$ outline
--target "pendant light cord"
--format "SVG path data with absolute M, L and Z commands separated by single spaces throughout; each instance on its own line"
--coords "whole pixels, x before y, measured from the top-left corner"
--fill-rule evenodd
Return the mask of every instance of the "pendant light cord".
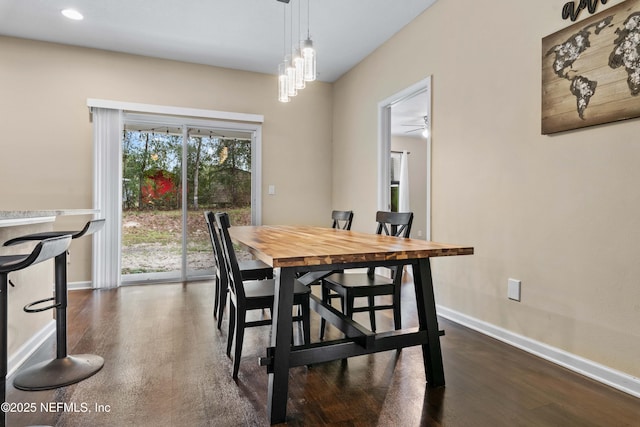
M 307 0 L 308 5 L 307 10 L 307 39 L 310 39 L 310 0 Z

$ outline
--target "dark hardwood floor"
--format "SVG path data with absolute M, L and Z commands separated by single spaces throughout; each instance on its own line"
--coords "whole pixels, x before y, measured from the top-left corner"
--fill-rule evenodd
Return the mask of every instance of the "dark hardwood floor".
M 267 373 L 257 363 L 269 341 L 269 327 L 248 328 L 238 382 L 231 381 L 231 361 L 225 356 L 226 318 L 221 332 L 215 328 L 212 318 L 212 283 L 149 285 L 102 291 L 70 291 L 68 350 L 73 354 L 94 353 L 105 357 L 105 367 L 94 376 L 80 383 L 53 391 L 23 392 L 8 385 L 7 401 L 36 409 L 32 412 L 8 413 L 8 426 L 48 425 L 63 426 L 266 426 Z M 441 318 L 440 325 L 447 333 L 441 338 L 447 384 L 446 388 L 430 390 L 426 387 L 420 348 L 410 348 L 291 370 L 287 425 L 295 426 L 329 425 L 334 426 L 634 426 L 640 426 L 640 400 L 586 378 Z M 416 324 L 411 283 L 403 283 L 404 326 Z M 26 364 L 55 356 L 53 337 Z M 380 312 L 378 329 L 391 328 L 392 319 Z M 312 315 L 313 336 L 317 337 L 319 318 Z M 328 338 L 338 336 L 336 329 L 328 328 Z

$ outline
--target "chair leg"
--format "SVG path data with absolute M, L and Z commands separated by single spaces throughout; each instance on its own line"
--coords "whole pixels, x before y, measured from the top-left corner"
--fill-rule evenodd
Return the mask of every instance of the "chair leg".
M 326 304 L 330 301 L 329 298 L 329 289 L 324 286 L 324 284 L 321 285 L 322 297 L 322 301 L 325 305 Z M 321 341 L 322 340 L 324 339 L 324 335 L 326 326 L 326 320 L 323 318 L 321 318 L 320 329 L 319 337 Z
M 343 314 L 344 314 L 351 319 L 353 318 L 354 301 L 354 297 L 351 294 L 347 293 L 347 294 L 343 299 L 345 303 L 343 306 Z
M 369 310 L 369 314 L 371 327 L 371 331 L 374 332 L 376 331 L 376 326 L 375 311 L 374 306 L 375 308 L 375 296 L 371 295 L 366 298 L 368 298 Z
M 235 333 L 236 326 L 236 309 L 235 304 L 231 301 L 229 309 L 229 325 L 227 343 L 227 356 L 231 358 L 231 349 Z
M 216 276 L 214 280 L 214 302 L 213 315 L 215 319 L 218 319 L 218 311 L 220 296 L 220 281 L 216 274 Z M 217 327 L 220 328 L 220 326 Z
M 301 303 L 302 309 L 302 320 L 303 330 L 304 344 L 311 344 L 310 331 L 310 310 L 309 297 L 308 295 L 302 305 Z
M 401 305 L 400 286 L 396 285 L 397 289 L 394 291 L 393 300 L 394 325 L 396 330 L 401 330 Z
M 245 326 L 246 316 L 246 311 L 242 310 L 237 310 L 236 330 L 235 339 L 235 348 L 233 362 L 233 369 L 232 378 L 237 380 L 241 357 L 243 342 Z
M 220 330 L 226 304 L 227 297 L 228 293 L 228 290 L 226 281 L 221 281 L 220 285 L 219 294 L 218 320 L 218 328 Z

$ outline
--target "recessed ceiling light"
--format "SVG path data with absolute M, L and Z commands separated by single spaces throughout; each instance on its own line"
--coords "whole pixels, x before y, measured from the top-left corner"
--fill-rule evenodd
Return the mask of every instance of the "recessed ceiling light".
M 60 12 L 64 15 L 64 16 L 70 19 L 75 20 L 81 20 L 84 18 L 82 14 L 76 10 L 74 9 L 65 9 Z

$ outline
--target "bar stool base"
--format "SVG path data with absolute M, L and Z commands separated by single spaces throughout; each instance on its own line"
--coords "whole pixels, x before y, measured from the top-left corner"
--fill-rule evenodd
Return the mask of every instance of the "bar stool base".
M 104 364 L 104 359 L 100 356 L 88 354 L 83 354 L 79 355 L 70 355 L 64 358 L 41 362 L 18 373 L 13 381 L 14 387 L 21 390 L 30 391 L 48 390 L 66 386 L 79 382 L 91 376 L 100 370 Z

